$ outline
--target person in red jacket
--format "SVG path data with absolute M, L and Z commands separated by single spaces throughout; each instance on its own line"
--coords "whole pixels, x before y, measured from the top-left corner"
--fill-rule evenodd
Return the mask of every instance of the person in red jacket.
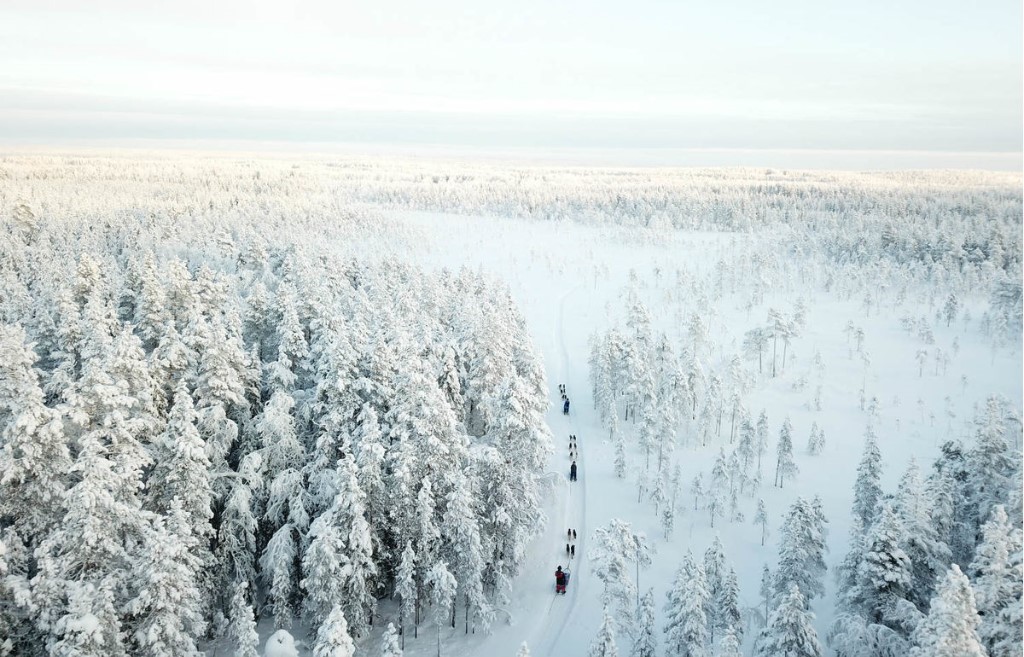
M 566 573 L 563 571 L 561 566 L 558 567 L 555 573 L 556 585 L 556 594 L 560 593 L 564 595 L 566 593 L 567 577 Z

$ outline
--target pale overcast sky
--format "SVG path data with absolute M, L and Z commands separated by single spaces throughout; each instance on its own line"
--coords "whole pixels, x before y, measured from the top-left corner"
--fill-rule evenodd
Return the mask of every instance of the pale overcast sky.
M 133 140 L 179 140 L 221 142 L 344 143 L 503 149 L 636 149 L 935 151 L 958 153 L 1003 153 L 1001 161 L 1022 150 L 1022 37 L 1020 0 L 867 0 L 836 2 L 829 0 L 519 0 L 281 1 L 0 0 L 0 142 L 29 144 L 124 143 Z

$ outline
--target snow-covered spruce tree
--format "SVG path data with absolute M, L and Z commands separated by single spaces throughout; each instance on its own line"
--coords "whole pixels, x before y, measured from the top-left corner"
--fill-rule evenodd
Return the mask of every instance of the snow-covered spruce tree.
M 711 545 L 704 553 L 704 569 L 705 581 L 709 596 L 706 611 L 710 640 L 713 644 L 716 629 L 725 626 L 718 615 L 719 607 L 719 600 L 724 586 L 725 568 L 725 556 L 720 538 L 717 534 Z
M 120 619 L 115 603 L 115 595 L 109 586 L 96 586 L 89 582 L 73 581 L 66 588 L 67 605 L 50 627 L 46 648 L 48 654 L 58 657 L 86 656 L 107 657 L 125 657 L 129 654 L 125 644 L 125 638 Z
M 655 602 L 653 589 L 649 589 L 642 598 L 636 617 L 637 628 L 630 657 L 655 657 L 657 649 L 657 640 L 655 630 Z
M 715 657 L 743 657 L 741 646 L 741 642 L 737 636 L 733 628 L 729 628 L 724 635 L 719 643 L 718 647 L 714 653 Z
M 340 605 L 335 605 L 317 631 L 315 642 L 313 646 L 313 657 L 352 657 L 355 653 L 355 648 L 344 613 Z
M 862 458 L 858 466 L 854 492 L 853 514 L 859 518 L 862 527 L 866 530 L 872 526 L 878 513 L 878 505 L 882 495 L 880 483 L 881 469 L 881 456 L 874 430 L 869 426 L 865 433 L 865 443 Z
M 43 627 L 54 628 L 61 618 L 67 619 L 67 632 L 78 632 L 73 616 L 80 613 L 92 613 L 101 623 L 95 630 L 106 635 L 105 641 L 112 641 L 117 637 L 117 646 L 121 645 L 121 621 L 115 610 L 123 601 L 121 591 L 134 591 L 134 583 L 130 581 L 132 556 L 126 546 L 139 544 L 146 533 L 147 519 L 135 498 L 124 499 L 118 494 L 124 490 L 124 475 L 115 470 L 116 465 L 108 456 L 108 448 L 102 443 L 103 430 L 86 431 L 79 439 L 80 453 L 70 472 L 79 480 L 68 491 L 65 500 L 66 511 L 59 525 L 42 540 L 35 552 L 37 570 L 31 581 L 37 621 Z M 118 654 L 122 648 L 112 649 L 107 644 L 111 654 Z
M 424 586 L 428 590 L 430 603 L 433 608 L 433 614 L 436 631 L 438 651 L 440 654 L 440 644 L 441 628 L 448 622 L 454 602 L 457 590 L 457 581 L 443 561 L 436 561 L 426 574 Z
M 481 533 L 490 539 L 490 553 L 483 559 L 491 564 L 487 570 L 488 583 L 500 599 L 508 593 L 512 580 L 519 572 L 526 558 L 526 547 L 543 525 L 544 519 L 540 506 L 537 478 L 552 448 L 552 439 L 541 410 L 547 399 L 538 399 L 538 392 L 517 379 L 508 379 L 501 385 L 496 400 L 496 408 L 488 436 L 494 449 L 477 451 L 476 469 L 479 474 L 477 481 L 482 507 L 477 511 Z
M 1013 617 L 1021 618 L 1012 611 L 1021 606 L 1020 530 L 1011 527 L 1004 509 L 1001 505 L 994 508 L 987 523 L 982 527 L 982 538 L 970 567 L 974 577 L 972 585 L 981 622 L 978 632 L 989 653 L 995 657 L 1014 654 L 1007 649 L 1019 646 L 1021 641 L 1021 624 L 1010 622 Z M 1015 555 L 1015 559 L 1011 561 L 1011 554 Z
M 814 616 L 807 608 L 806 601 L 796 584 L 792 583 L 785 594 L 781 596 L 776 609 L 771 613 L 768 623 L 756 640 L 754 653 L 755 657 L 777 657 L 781 655 L 788 657 L 823 657 L 823 650 L 812 624 Z
M 706 610 L 710 596 L 706 584 L 702 565 L 695 563 L 691 553 L 687 552 L 678 570 L 671 589 L 667 593 L 667 602 L 664 609 L 666 616 L 664 631 L 667 636 L 666 647 L 671 653 L 680 657 L 703 657 L 707 655 L 706 647 L 709 637 Z
M 235 657 L 258 657 L 259 636 L 257 630 L 252 606 L 249 601 L 247 595 L 248 584 L 244 581 L 240 581 L 234 585 L 230 606 L 227 632 L 230 643 L 234 650 Z
M 275 629 L 288 628 L 292 626 L 294 613 L 293 602 L 296 586 L 295 562 L 298 552 L 296 531 L 291 524 L 285 524 L 276 531 L 267 544 L 260 559 L 260 570 L 267 592 L 268 604 L 273 611 Z
M 156 463 L 146 485 L 150 507 L 161 512 L 168 512 L 173 500 L 178 500 L 186 517 L 190 519 L 192 534 L 198 538 L 209 537 L 213 532 L 210 522 L 213 516 L 212 504 L 213 494 L 210 479 L 210 464 L 203 441 L 196 426 L 197 419 L 192 400 L 184 384 L 179 384 L 165 429 L 156 442 Z
M 823 594 L 824 589 L 822 580 L 827 568 L 824 559 L 824 553 L 827 549 L 826 538 L 825 520 L 809 501 L 802 497 L 798 497 L 783 522 L 780 532 L 779 564 L 775 575 L 774 588 L 776 597 L 788 595 L 791 584 L 796 584 L 801 592 L 802 599 L 810 600 Z
M 279 319 L 276 325 L 277 333 L 277 358 L 267 367 L 265 388 L 272 393 L 279 391 L 289 392 L 300 386 L 299 376 L 302 372 L 302 365 L 310 353 L 304 330 L 298 315 L 296 294 L 292 285 L 284 281 L 278 288 L 276 299 L 276 311 Z
M 710 524 L 713 528 L 716 517 L 723 515 L 727 509 L 729 480 L 724 452 L 721 448 L 712 470 L 706 503 L 710 519 Z
M 256 533 L 258 523 L 253 510 L 253 489 L 262 487 L 262 456 L 257 452 L 245 456 L 240 463 L 237 475 L 232 477 L 229 491 L 220 514 L 220 526 L 217 531 L 217 540 L 215 556 L 220 584 L 225 589 L 237 582 L 245 583 L 249 590 L 255 590 L 257 572 L 255 562 L 257 552 Z
M 1016 471 L 1022 467 L 1020 453 L 1010 448 L 1005 422 L 1007 412 L 1005 399 L 994 396 L 986 400 L 984 411 L 977 420 L 978 424 L 974 444 L 967 454 L 966 468 L 968 473 L 966 484 L 968 512 L 972 529 L 977 533 L 995 505 L 1007 503 Z
M 926 610 L 934 589 L 935 582 L 948 568 L 951 558 L 949 546 L 939 538 L 934 519 L 935 511 L 920 476 L 920 471 L 912 458 L 899 486 L 896 502 L 896 510 L 904 531 L 901 547 L 910 560 L 913 582 L 907 598 L 920 610 Z
M 365 496 L 365 517 L 369 528 L 375 561 L 389 563 L 393 560 L 385 541 L 382 530 L 386 523 L 388 517 L 386 485 L 384 475 L 386 449 L 377 414 L 370 405 L 364 403 L 356 419 L 356 435 L 353 440 L 353 449 L 358 472 L 357 481 Z M 337 485 L 337 475 L 331 478 Z
M 422 602 L 430 592 L 427 583 L 429 573 L 440 559 L 441 541 L 441 534 L 437 524 L 437 507 L 433 494 L 433 489 L 429 478 L 424 477 L 415 496 L 415 504 L 412 517 L 408 520 L 410 537 L 416 541 L 413 547 L 416 558 L 417 572 L 416 578 L 419 583 L 419 592 L 420 598 L 414 611 L 414 622 L 417 626 L 424 616 L 421 612 Z
M 138 589 L 137 595 L 126 604 L 126 609 L 133 618 L 132 642 L 139 653 L 157 657 L 196 656 L 200 655 L 195 642 L 205 633 L 204 611 L 205 603 L 197 579 L 201 575 L 203 563 L 201 556 L 195 552 L 190 518 L 176 497 L 171 503 L 167 525 L 158 517 L 153 519 L 151 529 L 144 537 L 139 554 L 133 558 L 133 579 Z
M 365 517 L 365 496 L 360 488 L 355 463 L 350 458 L 341 460 L 338 465 L 339 490 L 332 507 L 315 521 L 311 533 L 311 541 L 302 563 L 304 577 L 302 585 L 308 593 L 305 603 L 306 611 L 315 626 L 321 624 L 334 607 L 340 607 L 352 635 L 358 637 L 367 632 L 376 603 L 374 582 L 378 571 L 373 557 L 370 533 Z
M 860 595 L 870 623 L 886 625 L 907 635 L 920 619 L 920 614 L 908 598 L 912 584 L 912 566 L 910 560 L 900 546 L 903 542 L 904 529 L 897 516 L 888 503 L 883 503 L 877 520 L 866 536 L 863 555 L 858 574 Z
M 471 619 L 474 627 L 478 624 L 484 631 L 490 626 L 494 612 L 483 591 L 483 582 L 485 565 L 472 488 L 473 484 L 465 475 L 456 474 L 449 493 L 446 499 L 447 503 L 441 526 L 441 530 L 445 543 L 446 560 L 452 565 L 462 598 L 465 614 L 465 633 L 469 634 Z
M 0 438 L 0 517 L 11 519 L 11 526 L 32 549 L 59 520 L 65 491 L 64 477 L 71 467 L 71 456 L 60 413 L 46 406 L 38 375 L 33 368 L 36 357 L 23 329 L 0 324 Z
M 418 628 L 415 615 L 418 608 L 419 592 L 417 581 L 416 556 L 410 541 L 403 550 L 399 567 L 396 575 L 395 590 L 400 599 L 399 606 L 399 628 L 402 638 L 402 647 L 404 651 L 405 638 L 409 627 L 408 623 L 412 622 L 414 637 L 418 635 Z
M 975 605 L 974 597 L 968 579 L 954 563 L 938 585 L 936 596 L 932 600 L 928 614 L 917 627 L 913 636 L 914 646 L 910 653 L 910 657 L 986 657 L 987 655 L 977 631 L 980 621 Z
M 516 654 L 516 657 L 532 657 L 527 643 L 524 641 L 520 646 Z
M 392 623 L 389 622 L 382 637 L 379 655 L 381 657 L 403 657 L 403 649 L 400 644 L 399 635 Z
M 588 657 L 618 657 L 618 650 L 616 646 L 615 639 L 614 621 L 607 609 L 604 610 L 602 623 L 598 633 L 591 645 Z
M 739 598 L 739 585 L 737 575 L 731 566 L 723 578 L 721 587 L 716 593 L 714 597 L 715 614 L 714 615 L 716 623 L 727 633 L 731 633 L 742 641 L 743 629 L 741 623 L 741 614 Z
M 797 474 L 798 470 L 793 457 L 792 430 L 792 426 L 788 417 L 784 421 L 781 429 L 777 445 L 776 452 L 777 461 L 776 465 L 775 484 L 782 489 L 786 477 L 792 478 Z

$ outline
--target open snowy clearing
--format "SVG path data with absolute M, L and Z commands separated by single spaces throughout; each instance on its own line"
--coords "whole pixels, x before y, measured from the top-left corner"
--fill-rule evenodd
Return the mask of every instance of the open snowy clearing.
M 866 314 L 859 299 L 843 301 L 810 285 L 777 291 L 749 311 L 745 307 L 748 281 L 739 281 L 735 292 L 712 300 L 709 308 L 699 308 L 674 298 L 670 290 L 677 269 L 696 279 L 714 270 L 717 260 L 735 257 L 735 244 L 747 241 L 743 235 L 682 233 L 659 237 L 657 244 L 630 243 L 625 229 L 412 212 L 405 217 L 427 239 L 413 256 L 439 267 L 469 266 L 507 281 L 545 360 L 552 405 L 548 417 L 557 447 L 549 470 L 568 478 L 568 435 L 578 435 L 581 457 L 579 482 L 553 484 L 545 507 L 550 520 L 517 584 L 510 608 L 512 626 L 498 622 L 490 636 L 466 638 L 456 629 L 444 648 L 445 655 L 512 655 L 525 640 L 534 655 L 585 656 L 601 621 L 601 583 L 589 575 L 585 538 L 613 518 L 624 518 L 654 542 L 654 564 L 640 573 L 640 592 L 653 586 L 659 614 L 681 556 L 689 549 L 699 558 L 717 534 L 739 577 L 748 648 L 756 631 L 761 571 L 765 563 L 774 569 L 778 523 L 796 496 L 820 496 L 829 521 L 827 594 L 813 605 L 818 633 L 823 637 L 834 612 L 834 569 L 846 553 L 856 464 L 860 458 L 869 414 L 858 407 L 860 386 L 878 401 L 877 431 L 885 465 L 882 489 L 893 490 L 911 457 L 928 469 L 943 440 L 971 436 L 974 407 L 994 392 L 1019 402 L 1022 392 L 1020 343 L 993 351 L 978 334 L 977 322 L 936 329 L 935 343 L 952 356 L 945 373 L 929 360 L 921 376 L 915 356 L 919 340 L 900 328 L 900 316 L 933 316 L 925 300 L 910 300 L 896 308 L 886 303 Z M 719 518 L 711 529 L 707 512 L 694 512 L 689 482 L 700 472 L 706 480 L 720 447 L 728 444 L 728 427 L 705 446 L 681 446 L 675 454 L 683 474 L 674 537 L 665 539 L 652 505 L 637 502 L 637 478 L 644 456 L 631 445 L 627 478 L 615 477 L 613 448 L 595 412 L 588 375 L 589 336 L 625 322 L 625 292 L 632 273 L 655 326 L 678 342 L 685 341 L 685 323 L 692 312 L 708 313 L 717 356 L 724 362 L 740 350 L 743 333 L 763 321 L 769 307 L 790 308 L 801 295 L 808 305 L 806 333 L 795 340 L 783 371 L 774 379 L 763 373 L 743 402 L 750 410 L 768 412 L 773 440 L 785 416 L 793 421 L 796 460 L 800 473 L 780 490 L 766 480 L 754 498 L 742 498 L 743 523 Z M 580 534 L 568 596 L 554 598 L 553 568 L 566 564 L 564 531 L 574 526 Z M 752 523 L 757 497 L 765 499 L 772 533 L 762 548 L 759 528 Z M 806 444 L 812 421 L 825 430 L 826 446 L 821 456 L 807 455 Z M 843 333 L 850 320 L 864 329 L 867 365 Z M 561 413 L 557 384 L 566 383 L 573 409 L 567 420 Z M 436 647 L 423 640 L 407 643 L 407 654 L 432 654 Z M 811 411 L 817 381 L 822 384 L 822 411 Z M 816 375 L 813 354 L 820 353 L 824 372 Z M 986 299 L 964 300 L 967 307 L 982 308 Z M 744 360 L 755 376 L 758 364 Z M 953 339 L 960 345 L 953 357 Z M 620 651 L 629 647 L 620 637 Z

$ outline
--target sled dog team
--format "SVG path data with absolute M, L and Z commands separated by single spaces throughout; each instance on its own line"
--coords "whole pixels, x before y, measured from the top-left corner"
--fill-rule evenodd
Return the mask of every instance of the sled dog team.
M 569 457 L 571 462 L 568 481 L 572 482 L 577 481 L 577 460 L 579 452 L 577 437 L 573 434 L 569 435 Z M 571 573 L 568 569 L 564 570 L 560 564 L 555 571 L 555 594 L 565 594 Z M 566 555 L 570 560 L 575 557 L 577 532 L 570 527 L 567 531 Z M 566 392 L 566 384 L 559 384 L 559 391 L 563 404 L 563 415 L 569 415 L 570 402 Z

